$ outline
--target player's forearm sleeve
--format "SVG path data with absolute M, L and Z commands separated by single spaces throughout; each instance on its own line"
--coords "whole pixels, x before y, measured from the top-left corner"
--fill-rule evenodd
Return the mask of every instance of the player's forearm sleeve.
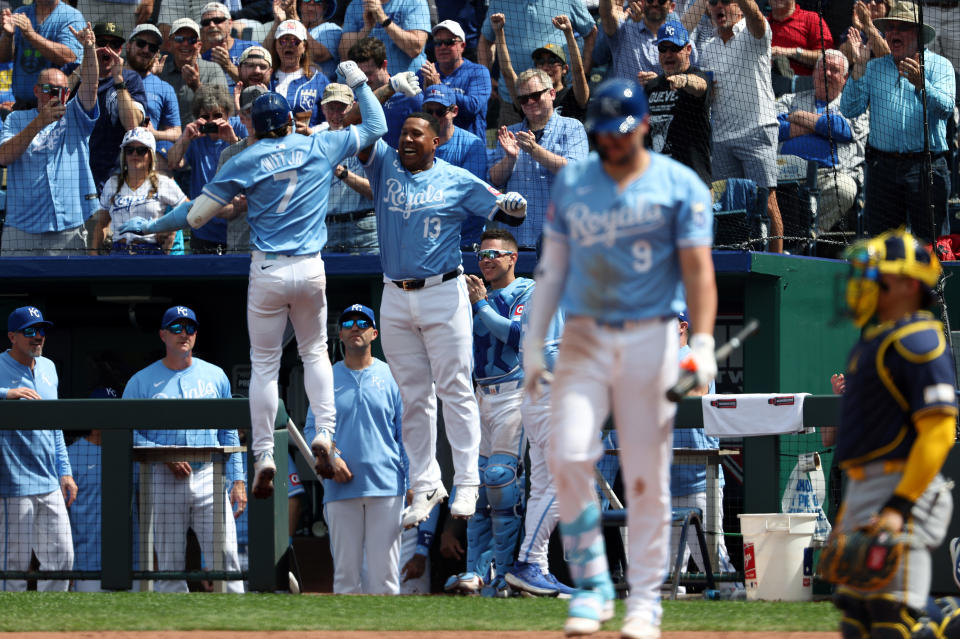
M 501 315 L 485 300 L 481 300 L 472 306 L 474 311 L 493 336 L 499 341 L 503 343 L 510 343 L 511 329 L 514 322 L 510 319 Z M 517 326 L 517 331 L 519 331 L 519 322 L 516 322 Z M 514 348 L 518 345 L 514 343 Z
M 903 475 L 894 492 L 894 496 L 905 499 L 912 503 L 917 501 L 940 470 L 953 444 L 955 435 L 955 416 L 947 414 L 934 414 L 921 417 L 916 422 L 918 436 L 909 453 Z
M 191 212 L 191 202 L 185 201 L 172 209 L 166 214 L 154 220 L 151 220 L 145 227 L 145 231 L 152 233 L 157 233 L 170 232 L 185 228 L 189 225 L 188 217 Z
M 382 107 L 367 84 L 365 83 L 356 89 L 356 96 L 362 119 L 362 123 L 356 126 L 356 131 L 358 135 L 358 149 L 365 149 L 374 143 L 378 139 L 387 133 L 387 124 Z
M 524 216 L 519 217 L 509 214 L 501 210 L 497 210 L 493 216 L 493 220 L 507 225 L 513 227 L 518 227 L 524 222 L 525 218 Z
M 542 349 L 548 327 L 559 305 L 566 279 L 568 266 L 569 248 L 563 239 L 546 232 L 543 236 L 543 253 L 535 272 L 536 285 L 531 301 L 532 307 L 524 340 L 524 350 Z
M 56 459 L 59 477 L 72 476 L 72 470 L 69 459 L 62 430 L 55 430 Z

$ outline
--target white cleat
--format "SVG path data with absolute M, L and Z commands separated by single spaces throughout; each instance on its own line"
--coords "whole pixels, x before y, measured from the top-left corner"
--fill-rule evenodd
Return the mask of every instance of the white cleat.
M 568 616 L 564 626 L 565 636 L 581 636 L 590 635 L 598 631 L 602 625 L 614 616 L 614 601 L 605 597 L 600 593 L 592 590 L 577 590 L 570 601 Z
M 427 519 L 435 506 L 440 503 L 448 496 L 446 490 L 441 486 L 425 492 L 415 493 L 412 504 L 404 510 L 402 521 L 402 528 L 408 529 L 416 526 Z
M 453 518 L 462 519 L 470 519 L 475 513 L 479 490 L 479 486 L 475 485 L 461 485 L 456 487 L 456 491 L 454 499 L 450 507 L 450 513 Z
M 273 457 L 272 451 L 263 451 L 255 454 L 254 470 L 253 493 L 254 497 L 262 499 L 268 498 L 272 496 L 274 491 L 273 480 L 276 473 L 276 468 Z
M 623 624 L 621 631 L 621 639 L 659 639 L 662 635 L 659 627 L 654 625 L 647 620 L 639 617 L 628 617 Z

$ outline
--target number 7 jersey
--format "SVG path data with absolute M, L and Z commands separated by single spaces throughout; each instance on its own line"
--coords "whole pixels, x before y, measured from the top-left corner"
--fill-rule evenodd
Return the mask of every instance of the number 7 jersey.
M 617 321 L 673 316 L 686 308 L 678 249 L 712 245 L 713 223 L 711 196 L 706 186 L 691 169 L 665 156 L 651 152 L 648 168 L 620 192 L 616 183 L 604 170 L 598 155 L 594 152 L 584 161 L 568 164 L 560 173 L 554 185 L 544 232 L 568 244 L 569 260 L 561 306 L 568 315 L 583 315 Z

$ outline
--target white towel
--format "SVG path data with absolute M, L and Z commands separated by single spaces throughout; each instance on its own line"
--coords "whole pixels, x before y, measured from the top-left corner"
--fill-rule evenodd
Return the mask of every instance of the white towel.
M 809 393 L 791 394 L 764 394 L 706 395 L 702 397 L 704 432 L 706 436 L 723 437 L 739 437 L 787 434 L 803 432 L 803 399 Z

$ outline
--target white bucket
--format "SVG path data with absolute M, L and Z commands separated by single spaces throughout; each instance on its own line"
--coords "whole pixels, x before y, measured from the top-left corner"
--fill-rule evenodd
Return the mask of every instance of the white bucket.
M 744 550 L 745 587 L 748 600 L 808 601 L 812 599 L 812 567 L 811 552 L 808 548 L 816 528 L 817 515 L 813 513 L 768 514 L 739 514 Z

